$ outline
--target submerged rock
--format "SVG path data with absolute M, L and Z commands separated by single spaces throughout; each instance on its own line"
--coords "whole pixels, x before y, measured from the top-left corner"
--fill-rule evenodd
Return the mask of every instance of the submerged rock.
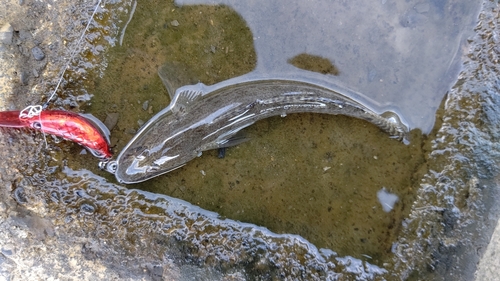
M 106 118 L 104 122 L 105 126 L 111 131 L 116 125 L 118 121 L 119 117 L 119 113 L 107 113 Z

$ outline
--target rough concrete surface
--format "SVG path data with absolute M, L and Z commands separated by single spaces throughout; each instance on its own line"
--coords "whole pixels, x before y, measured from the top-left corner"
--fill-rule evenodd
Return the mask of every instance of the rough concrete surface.
M 490 242 L 478 266 L 476 273 L 476 281 L 489 281 L 498 280 L 500 275 L 500 225 L 498 222 Z

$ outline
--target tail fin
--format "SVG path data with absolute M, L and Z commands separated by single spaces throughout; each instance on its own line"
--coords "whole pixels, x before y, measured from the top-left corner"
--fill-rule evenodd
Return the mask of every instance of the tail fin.
M 0 127 L 5 127 L 18 128 L 27 127 L 30 125 L 26 122 L 23 122 L 19 117 L 20 111 L 2 111 L 4 112 L 0 112 Z

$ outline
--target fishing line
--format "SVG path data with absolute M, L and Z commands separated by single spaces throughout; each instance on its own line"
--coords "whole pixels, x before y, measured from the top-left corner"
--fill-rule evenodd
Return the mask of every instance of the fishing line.
M 20 111 L 19 116 L 21 118 L 31 118 L 35 116 L 39 116 L 42 110 L 43 109 L 41 105 L 31 105 Z
M 128 25 L 131 21 L 133 16 L 134 15 L 137 4 L 137 0 L 134 0 L 131 10 L 129 18 L 122 30 L 121 33 L 119 41 L 120 46 L 122 46 L 123 41 L 126 29 Z
M 31 118 L 37 116 L 39 120 L 37 129 L 41 131 L 43 135 L 46 149 L 48 149 L 48 146 L 45 132 L 43 130 L 43 125 L 41 119 L 41 114 L 42 110 L 47 108 L 50 103 L 55 96 L 58 89 L 64 78 L 64 74 L 73 60 L 77 52 L 80 48 L 83 40 L 92 22 L 97 11 L 101 4 L 102 0 L 98 0 L 98 2 L 94 9 L 92 14 L 89 19 L 80 37 L 77 42 L 76 46 L 73 50 L 71 54 L 69 59 L 61 71 L 60 77 L 56 86 L 51 95 L 46 102 L 42 105 L 31 105 L 21 110 L 19 114 L 19 118 Z
M 92 22 L 95 15 L 101 3 L 101 0 L 98 0 L 98 2 L 92 14 L 89 19 L 85 28 L 82 34 L 77 42 L 76 48 L 73 50 L 69 60 L 63 68 L 61 73 L 60 78 L 53 92 L 49 98 L 45 103 L 43 106 L 43 109 L 47 108 L 47 107 L 56 94 L 57 91 L 64 78 L 64 75 L 67 69 L 74 58 L 78 49 L 79 49 L 89 27 Z

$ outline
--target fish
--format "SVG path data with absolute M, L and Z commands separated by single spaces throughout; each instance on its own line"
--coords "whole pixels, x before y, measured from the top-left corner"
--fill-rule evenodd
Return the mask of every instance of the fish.
M 169 105 L 145 123 L 123 149 L 116 159 L 105 163 L 100 163 L 100 167 L 114 174 L 119 183 L 130 184 L 141 182 L 182 167 L 191 160 L 201 155 L 203 151 L 236 145 L 245 140 L 237 132 L 259 120 L 277 115 L 284 116 L 288 114 L 305 112 L 347 115 L 371 122 L 394 138 L 405 142 L 408 132 L 408 127 L 395 112 L 389 111 L 379 114 L 370 108 L 336 91 L 307 82 L 276 79 L 262 79 L 254 81 L 243 81 L 239 83 L 220 83 L 209 86 L 199 83 L 178 88 Z M 166 87 L 172 86 L 165 83 Z
M 31 128 L 42 132 L 48 134 L 60 137 L 77 143 L 83 146 L 95 156 L 101 159 L 109 159 L 113 156 L 110 149 L 109 134 L 109 130 L 96 118 L 89 114 L 78 114 L 73 112 L 61 110 L 42 110 L 35 114 L 21 114 L 23 111 L 16 110 L 14 111 L 6 111 L 0 112 L 0 127 L 15 128 Z

